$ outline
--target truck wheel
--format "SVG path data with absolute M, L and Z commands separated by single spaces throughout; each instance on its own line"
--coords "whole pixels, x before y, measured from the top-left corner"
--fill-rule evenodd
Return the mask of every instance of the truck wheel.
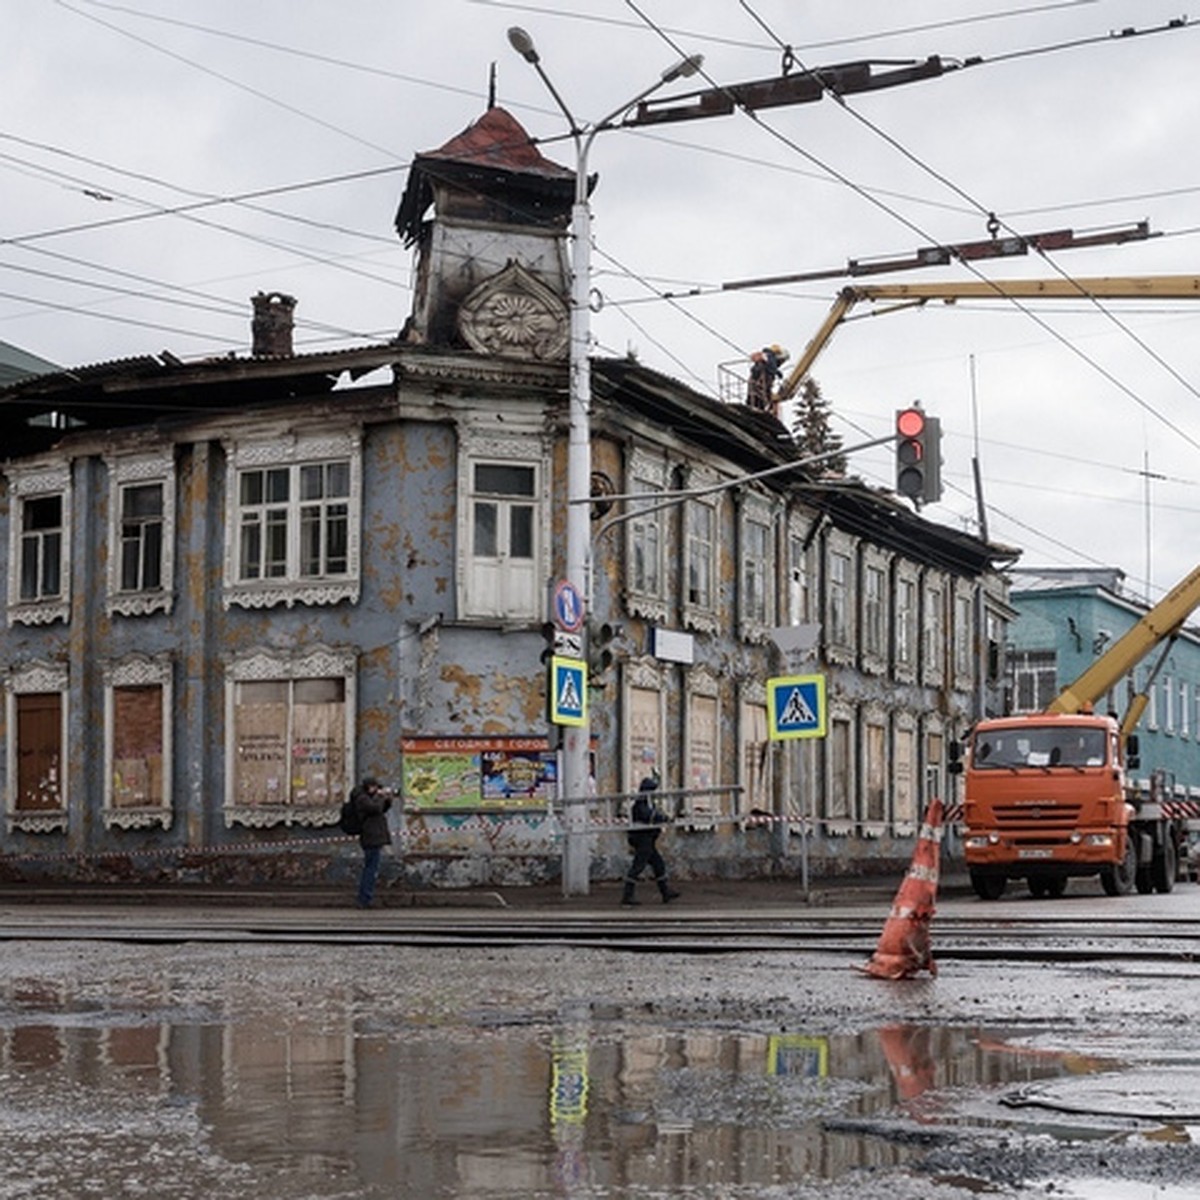
M 1176 872 L 1176 851 L 1173 839 L 1168 832 L 1161 849 L 1161 853 L 1155 856 L 1151 869 L 1154 888 L 1161 893 L 1170 893 L 1173 889 Z
M 970 876 L 972 886 L 977 896 L 981 899 L 990 901 L 999 899 L 1005 891 L 1006 883 L 1006 878 L 1002 876 L 991 875 L 972 870 Z
M 1138 881 L 1138 890 L 1141 891 L 1140 878 L 1142 871 L 1137 867 L 1136 846 L 1132 835 L 1127 835 L 1125 853 L 1121 863 L 1113 867 L 1102 869 L 1100 877 L 1104 892 L 1110 896 L 1127 895 L 1135 885 L 1135 877 Z
M 1136 873 L 1135 880 L 1136 889 L 1139 894 L 1149 894 L 1153 892 L 1154 888 L 1152 873 L 1152 867 L 1148 864 L 1138 866 Z

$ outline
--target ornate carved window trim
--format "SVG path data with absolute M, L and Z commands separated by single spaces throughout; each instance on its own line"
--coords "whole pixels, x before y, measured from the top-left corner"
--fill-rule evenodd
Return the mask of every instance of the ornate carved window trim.
M 864 673 L 879 676 L 885 675 L 888 667 L 889 645 L 892 631 L 891 616 L 894 606 L 890 583 L 892 554 L 865 543 L 862 549 L 862 582 L 860 627 L 861 665 Z
M 176 475 L 173 451 L 167 448 L 157 453 L 113 456 L 106 459 L 110 482 L 108 534 L 107 609 L 109 615 L 139 616 L 158 611 L 169 613 L 173 608 L 176 516 Z M 122 589 L 123 497 L 127 488 L 160 483 L 162 490 L 162 536 L 159 586 L 129 592 Z
M 716 635 L 719 631 L 719 580 L 718 561 L 721 543 L 721 508 L 719 496 L 715 494 L 687 499 L 683 506 L 682 544 L 680 557 L 683 567 L 681 582 L 680 606 L 682 622 L 685 628 Z M 718 484 L 716 472 L 703 468 L 691 470 L 688 482 L 689 489 L 699 490 Z M 708 527 L 707 542 L 694 522 L 706 515 Z M 693 589 L 694 576 L 700 585 Z
M 10 497 L 9 538 L 8 624 L 46 625 L 59 620 L 67 622 L 70 616 L 72 516 L 72 478 L 70 461 L 8 468 Z M 22 554 L 22 522 L 25 503 L 54 496 L 61 498 L 59 565 L 59 590 L 56 595 L 27 599 L 21 598 Z
M 68 670 L 64 664 L 35 660 L 10 671 L 6 683 L 6 725 L 9 735 L 6 739 L 6 768 L 7 780 L 6 799 L 8 832 L 35 833 L 66 832 L 68 815 L 68 773 L 65 766 L 66 749 L 68 745 Z M 58 692 L 60 699 L 60 761 L 58 765 L 58 808 L 18 812 L 18 695 Z
M 858 650 L 859 632 L 857 617 L 857 574 L 856 567 L 859 539 L 842 531 L 834 529 L 827 534 L 825 546 L 825 588 L 823 617 L 826 651 L 829 661 L 843 665 L 853 665 Z M 845 576 L 839 586 L 834 573 L 835 558 L 842 559 Z
M 684 701 L 685 707 L 683 761 L 684 773 L 683 786 L 688 789 L 721 786 L 720 765 L 722 761 L 720 683 L 716 674 L 705 663 L 689 668 L 686 674 Z M 717 818 L 725 814 L 728 808 L 725 794 L 713 793 L 686 797 L 682 828 L 699 831 L 715 829 Z M 714 711 L 711 763 L 698 762 L 693 737 L 697 724 L 695 714 L 700 704 Z
M 361 431 L 340 429 L 317 433 L 283 433 L 271 438 L 260 438 L 224 443 L 227 460 L 225 562 L 223 599 L 226 610 L 235 605 L 252 609 L 294 604 L 329 605 L 346 600 L 358 602 L 361 584 L 361 562 L 362 456 Z M 238 484 L 242 472 L 255 469 L 294 468 L 344 459 L 348 461 L 346 573 L 312 578 L 299 575 L 300 497 L 293 495 L 287 500 L 287 565 L 285 574 L 277 578 L 245 580 L 239 578 L 242 509 Z
M 102 815 L 106 828 L 137 829 L 159 826 L 164 830 L 170 828 L 173 813 L 172 792 L 173 760 L 173 665 L 170 655 L 152 656 L 137 654 L 104 666 L 105 789 Z M 115 800 L 115 689 L 126 687 L 145 687 L 156 686 L 161 690 L 162 797 L 159 803 L 136 806 L 117 806 Z
M 920 572 L 914 564 L 899 560 L 895 572 L 893 599 L 893 618 L 895 651 L 893 665 L 894 677 L 900 682 L 910 683 L 916 681 L 920 650 L 921 631 L 920 622 Z
M 627 607 L 631 615 L 662 623 L 669 617 L 666 595 L 666 510 L 660 509 L 631 518 L 625 522 L 626 567 L 625 590 Z M 636 446 L 630 454 L 626 472 L 627 491 L 637 493 L 666 490 L 669 473 L 667 463 L 661 456 L 653 455 Z M 629 501 L 628 511 L 632 513 L 654 501 Z M 640 555 L 644 564 L 640 577 L 636 567 Z
M 227 829 L 238 825 L 255 828 L 265 828 L 279 825 L 315 827 L 335 824 L 343 801 L 355 776 L 356 683 L 358 654 L 354 649 L 316 645 L 304 653 L 294 654 L 262 648 L 251 651 L 230 661 L 226 671 L 225 701 L 226 757 L 224 817 Z M 257 804 L 237 804 L 238 759 L 236 706 L 237 684 L 245 682 L 294 682 L 319 679 L 340 679 L 344 682 L 343 725 L 344 766 L 340 780 L 330 779 L 328 795 L 322 799 L 303 803 Z M 286 750 L 292 750 L 290 738 Z
M 551 534 L 550 508 L 551 480 L 550 445 L 540 422 L 536 427 L 531 423 L 524 429 L 507 427 L 504 433 L 463 422 L 459 430 L 456 578 L 457 608 L 461 619 L 491 621 L 504 620 L 533 622 L 542 620 L 545 591 L 539 584 L 549 582 Z M 476 570 L 473 553 L 474 473 L 476 466 L 490 463 L 528 466 L 536 470 L 536 483 L 531 501 L 536 509 L 533 517 L 534 549 L 532 568 L 534 584 L 528 603 L 518 611 L 501 612 L 495 588 L 486 588 Z
M 652 772 L 657 772 L 662 787 L 667 786 L 670 757 L 666 728 L 666 692 L 667 670 L 661 662 L 648 656 L 628 659 L 623 665 L 620 680 L 622 702 L 621 711 L 627 715 L 621 733 L 622 789 L 627 792 L 636 791 L 642 779 Z
M 776 623 L 777 561 L 775 536 L 777 511 L 771 500 L 755 492 L 743 491 L 738 499 L 739 544 L 737 589 L 740 635 L 744 641 L 763 643 L 769 639 L 771 630 Z

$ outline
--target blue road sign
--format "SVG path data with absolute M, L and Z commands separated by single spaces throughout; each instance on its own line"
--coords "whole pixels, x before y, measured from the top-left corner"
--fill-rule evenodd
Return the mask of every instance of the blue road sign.
M 586 614 L 583 599 L 579 591 L 573 583 L 563 580 L 556 585 L 553 598 L 553 614 L 556 625 L 565 632 L 577 632 L 582 628 Z
M 769 737 L 773 740 L 797 738 L 824 737 L 826 732 L 825 676 L 820 675 L 776 677 L 767 681 L 768 701 Z
M 551 689 L 550 703 L 551 719 L 553 724 L 579 726 L 585 724 L 587 696 L 587 665 L 583 660 L 556 656 L 551 659 L 550 685 Z

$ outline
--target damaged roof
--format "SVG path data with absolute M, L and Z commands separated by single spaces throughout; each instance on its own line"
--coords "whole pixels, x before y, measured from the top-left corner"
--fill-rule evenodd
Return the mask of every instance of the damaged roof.
M 564 222 L 574 197 L 575 172 L 544 157 L 526 130 L 504 108 L 492 107 L 477 121 L 436 150 L 420 153 L 414 158 L 394 223 L 406 247 L 418 241 L 427 211 L 434 202 L 434 181 L 481 194 L 502 194 L 512 220 Z
M 632 359 L 598 359 L 593 361 L 593 394 L 629 407 L 661 428 L 672 430 L 682 439 L 704 446 L 751 475 L 795 460 L 795 471 L 780 470 L 770 485 L 779 490 L 802 490 L 804 504 L 826 515 L 835 526 L 918 561 L 929 562 L 953 573 L 979 574 L 999 564 L 1012 563 L 1021 551 L 927 520 L 888 490 L 872 488 L 854 477 L 832 480 L 801 465 L 802 455 L 789 431 L 773 414 L 741 404 L 725 404 L 700 394 L 678 381 L 650 369 Z
M 242 411 L 249 405 L 271 405 L 332 392 L 344 373 L 353 379 L 392 362 L 397 354 L 396 347 L 390 344 L 304 355 L 224 357 L 185 363 L 167 352 L 65 369 L 25 378 L 0 388 L 0 426 L 4 431 L 3 458 L 13 458 L 47 451 L 66 433 L 148 426 L 208 412 Z

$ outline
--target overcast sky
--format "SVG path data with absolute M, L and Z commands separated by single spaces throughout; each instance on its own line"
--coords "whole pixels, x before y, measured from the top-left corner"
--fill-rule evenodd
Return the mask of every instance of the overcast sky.
M 866 59 L 892 64 L 937 55 L 958 68 L 938 78 L 847 99 L 598 135 L 592 146 L 595 286 L 604 304 L 592 321 L 598 353 L 627 353 L 716 397 L 720 368 L 773 341 L 800 353 L 846 278 L 729 291 L 727 282 L 845 267 L 850 260 L 906 257 L 919 247 L 986 239 L 990 212 L 1006 232 L 1091 231 L 1150 223 L 1150 241 L 880 276 L 897 283 L 1200 273 L 1200 25 L 1152 33 L 1182 15 L 1178 0 L 853 0 L 530 0 L 192 0 L 188 3 L 0 0 L 0 339 L 66 366 L 169 351 L 183 358 L 248 351 L 251 294 L 272 289 L 296 295 L 299 351 L 393 338 L 410 312 L 412 261 L 392 226 L 412 155 L 437 148 L 484 113 L 493 63 L 498 98 L 558 162 L 576 165 L 565 122 L 538 76 L 507 44 L 506 28 L 518 23 L 533 35 L 546 70 L 580 123 L 596 122 L 652 82 L 682 54 L 704 54 L 704 76 L 666 86 L 659 95 L 778 76 L 787 46 L 797 67 Z M 1024 565 L 1115 565 L 1156 598 L 1198 562 L 1200 430 L 1200 302 L 1011 305 L 998 302 L 898 313 L 844 325 L 813 370 L 847 446 L 889 433 L 895 409 L 917 398 L 943 421 L 946 497 L 927 517 L 978 532 L 973 460 L 978 459 L 991 540 L 1020 548 Z M 851 469 L 873 485 L 891 486 L 890 450 L 854 453 Z

